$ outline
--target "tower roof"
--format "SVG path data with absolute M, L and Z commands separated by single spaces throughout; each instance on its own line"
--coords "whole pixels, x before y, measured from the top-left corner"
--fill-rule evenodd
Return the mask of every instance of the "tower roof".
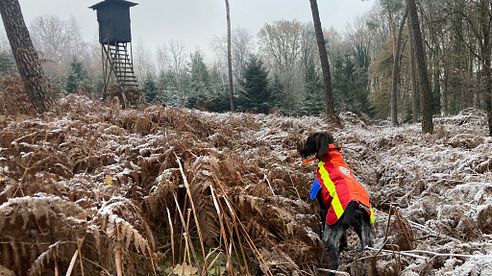
M 103 1 L 98 3 L 88 8 L 90 8 L 94 10 L 108 6 L 115 5 L 121 5 L 131 7 L 138 5 L 138 3 L 136 3 L 124 0 L 105 0 Z

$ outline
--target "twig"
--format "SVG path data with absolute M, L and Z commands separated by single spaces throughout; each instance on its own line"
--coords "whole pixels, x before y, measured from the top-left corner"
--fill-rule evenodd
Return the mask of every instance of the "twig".
M 83 240 L 77 242 L 78 250 L 80 256 L 79 261 L 81 271 L 81 275 L 84 276 L 85 276 L 83 265 L 82 247 L 82 244 Z
M 72 273 L 75 266 L 75 264 L 79 255 L 79 251 L 82 246 L 83 242 L 84 243 L 86 236 L 84 236 L 81 241 L 80 244 L 72 257 L 71 261 L 67 270 L 66 276 L 70 276 Z
M 422 232 L 424 232 L 435 236 L 439 238 L 440 237 L 444 237 L 450 240 L 456 242 L 460 243 L 464 242 L 458 239 L 442 233 L 438 233 L 435 231 L 425 226 L 415 222 L 408 220 L 409 224 L 413 227 Z M 372 209 L 386 216 L 388 216 L 390 215 L 385 212 L 375 208 Z
M 58 259 L 57 254 L 58 256 L 57 252 L 54 252 L 54 264 L 55 276 L 60 276 L 59 268 L 58 263 Z
M 267 183 L 268 184 L 273 196 L 275 196 L 275 193 L 268 178 L 266 174 L 264 174 L 264 176 L 263 181 L 264 179 Z
M 174 236 L 174 229 L 171 218 L 170 211 L 168 207 L 166 207 L 167 214 L 170 228 L 171 234 L 171 246 L 172 256 L 173 268 L 175 265 L 175 253 Z
M 419 275 L 427 275 L 428 273 L 428 271 L 432 266 L 435 259 L 439 257 L 437 256 L 433 256 L 433 257 L 426 261 L 426 263 L 423 267 L 421 270 L 420 268 Z
M 301 200 L 301 197 L 295 185 L 294 184 L 293 180 L 289 172 L 288 171 L 288 175 L 291 182 L 292 186 L 296 192 L 297 195 L 299 200 Z
M 190 227 L 190 223 L 191 215 L 192 210 L 189 208 L 188 207 L 187 212 L 186 216 L 187 216 L 186 222 L 188 226 L 188 228 Z M 184 252 L 188 253 L 188 262 L 189 264 L 193 263 L 191 261 L 190 252 L 187 250 Z M 197 259 L 198 259 L 194 251 L 193 250 L 194 258 Z M 191 247 L 194 246 L 191 244 L 187 246 Z M 188 231 L 186 234 L 188 235 Z
M 425 226 L 415 222 L 408 220 L 411 226 L 422 232 L 423 232 L 434 235 L 439 238 L 440 237 L 444 237 L 450 240 L 459 243 L 460 243 L 464 242 L 458 239 L 442 233 L 439 233 Z
M 404 251 L 400 251 L 400 254 L 404 256 L 414 257 L 415 258 L 428 259 L 428 257 L 418 255 L 410 253 L 411 252 Z M 395 252 L 391 250 L 379 249 L 373 248 L 368 246 L 366 246 L 366 250 L 367 249 L 374 251 L 378 251 L 391 254 L 392 256 L 394 253 Z
M 349 276 L 351 275 L 349 273 L 335 270 L 328 269 L 318 268 L 318 271 L 333 273 L 336 275 L 340 275 Z
M 72 258 L 66 274 L 66 276 L 70 276 L 71 275 L 77 259 L 79 251 L 77 250 L 79 249 L 77 249 L 74 254 Z
M 386 244 L 388 240 L 389 228 L 391 220 L 392 210 L 392 208 L 394 207 L 390 206 L 390 212 L 387 219 L 387 222 L 385 231 L 385 235 L 383 243 L 380 248 L 378 252 L 373 256 L 375 258 L 380 254 Z M 373 213 L 375 209 L 376 208 L 373 208 Z
M 229 243 L 225 229 L 224 222 L 224 218 L 220 208 L 219 203 L 215 194 L 215 191 L 212 185 L 210 185 L 210 190 L 216 212 L 218 216 L 219 226 L 220 224 L 220 230 L 221 240 L 223 241 L 224 245 L 225 252 L 226 252 L 227 265 L 228 267 L 231 261 L 231 256 L 227 250 L 230 244 Z
M 445 253 L 440 253 L 422 250 L 413 250 L 407 252 L 412 252 L 425 254 L 429 254 L 435 256 L 444 257 L 448 257 L 467 258 L 488 259 L 492 259 L 492 255 L 467 255 L 463 254 Z
M 246 270 L 246 274 L 244 275 L 251 275 L 247 264 L 246 255 L 243 245 L 243 243 L 241 235 L 237 235 L 239 247 L 242 255 L 242 258 L 244 263 L 244 267 Z M 237 216 L 233 211 L 226 197 L 224 197 L 224 200 L 230 211 L 233 226 L 237 233 L 240 233 L 240 230 L 237 224 Z M 223 193 L 224 191 L 223 184 L 215 175 L 214 177 L 216 183 L 219 183 L 219 186 Z M 234 240 L 234 238 L 232 234 L 233 229 L 230 229 L 231 235 L 231 239 Z M 213 190 L 213 186 L 210 186 L 211 190 Z M 217 203 L 221 203 L 218 200 Z M 223 208 L 221 204 L 220 206 Z M 239 262 L 239 258 L 238 256 L 238 260 Z
M 429 259 L 429 257 L 425 256 L 418 255 L 418 253 L 422 254 L 426 254 L 434 256 L 443 257 L 465 258 L 486 259 L 492 259 L 492 255 L 468 255 L 462 254 L 444 253 L 440 253 L 428 251 L 420 250 L 412 250 L 408 251 L 397 251 L 400 255 L 406 256 L 424 259 Z M 366 249 L 373 250 L 371 251 L 376 251 L 381 250 L 381 252 L 393 254 L 395 252 L 391 250 L 379 249 L 378 249 L 366 246 Z
M 88 262 L 97 267 L 101 269 L 101 273 L 103 273 L 103 271 L 106 275 L 111 276 L 112 274 L 106 269 L 99 264 L 87 258 L 83 257 L 84 261 Z
M 115 264 L 116 268 L 117 276 L 123 276 L 122 270 L 121 259 L 121 253 L 119 247 L 116 247 L 114 251 L 115 257 Z
M 196 210 L 188 181 L 183 169 L 182 163 L 176 153 L 173 154 L 175 155 L 178 165 L 179 165 L 179 169 L 182 176 L 183 180 L 187 193 L 188 197 L 189 197 L 194 216 L 195 223 L 196 225 L 201 247 L 203 258 L 205 261 L 206 255 L 204 243 L 203 236 L 201 229 L 200 224 L 198 220 L 198 215 Z
M 242 222 L 239 219 L 237 222 L 240 227 L 240 228 L 236 227 L 238 232 L 240 234 L 240 230 L 242 230 L 246 242 L 249 246 L 251 250 L 255 253 L 260 263 L 264 263 L 267 270 L 266 272 L 268 276 L 273 276 L 273 274 L 270 270 L 270 269 L 266 263 L 266 262 L 251 238 Z M 237 221 L 234 219 L 238 216 L 232 207 L 232 206 L 222 186 L 220 186 L 221 189 L 223 193 L 223 198 L 227 206 L 232 217 L 234 222 Z M 273 244 L 271 240 L 270 242 Z
M 188 224 L 187 224 L 184 216 L 180 206 L 177 198 L 176 193 L 173 192 L 173 196 L 179 216 L 180 219 L 184 229 L 184 233 L 183 231 L 182 234 L 185 239 L 185 250 L 191 250 L 194 258 L 196 258 L 196 254 L 194 250 L 194 247 L 189 248 L 187 247 L 189 244 L 193 244 L 193 243 L 189 234 L 188 236 L 189 229 Z M 189 238 L 189 242 L 188 240 Z
M 209 273 L 207 272 L 210 271 L 215 263 L 216 263 L 219 257 L 220 257 L 222 253 L 220 251 L 216 256 L 210 263 L 206 269 L 205 273 Z M 219 248 L 215 248 L 215 249 L 208 253 L 206 259 L 207 259 L 213 255 Z

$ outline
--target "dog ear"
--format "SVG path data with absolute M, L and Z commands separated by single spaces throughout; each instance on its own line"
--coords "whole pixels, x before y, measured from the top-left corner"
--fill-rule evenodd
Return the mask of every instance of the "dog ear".
M 307 156 L 305 148 L 306 146 L 306 142 L 300 140 L 300 141 L 297 142 L 297 150 L 298 152 L 302 157 L 306 157 Z
M 329 145 L 327 137 L 324 135 L 320 135 L 317 140 L 317 147 L 318 151 L 316 155 L 317 158 L 321 160 L 322 156 L 328 153 L 328 145 Z
M 317 141 L 317 145 L 318 151 L 316 155 L 317 158 L 320 159 L 325 155 L 327 154 L 329 149 L 329 145 L 333 143 L 334 141 L 332 135 L 331 135 L 327 133 L 323 133 L 319 135 Z

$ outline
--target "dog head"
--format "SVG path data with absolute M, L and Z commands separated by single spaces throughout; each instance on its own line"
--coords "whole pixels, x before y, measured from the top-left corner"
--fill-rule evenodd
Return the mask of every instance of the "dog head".
M 297 146 L 297 149 L 300 155 L 305 158 L 312 155 L 316 155 L 316 158 L 321 159 L 323 155 L 328 154 L 329 145 L 334 143 L 333 137 L 330 133 L 322 132 L 317 132 L 312 134 L 308 137 L 306 141 L 300 141 Z

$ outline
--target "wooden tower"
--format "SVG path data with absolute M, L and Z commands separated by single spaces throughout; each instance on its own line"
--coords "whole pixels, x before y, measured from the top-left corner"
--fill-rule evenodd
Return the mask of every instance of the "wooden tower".
M 138 83 L 134 71 L 131 41 L 131 29 L 130 8 L 139 4 L 123 0 L 105 0 L 90 7 L 92 9 L 97 11 L 97 18 L 99 25 L 99 41 L 102 47 L 101 51 L 103 68 L 104 84 L 103 97 L 107 97 L 110 94 L 121 96 L 123 101 L 122 105 L 127 106 L 127 101 L 134 102 L 139 96 Z

